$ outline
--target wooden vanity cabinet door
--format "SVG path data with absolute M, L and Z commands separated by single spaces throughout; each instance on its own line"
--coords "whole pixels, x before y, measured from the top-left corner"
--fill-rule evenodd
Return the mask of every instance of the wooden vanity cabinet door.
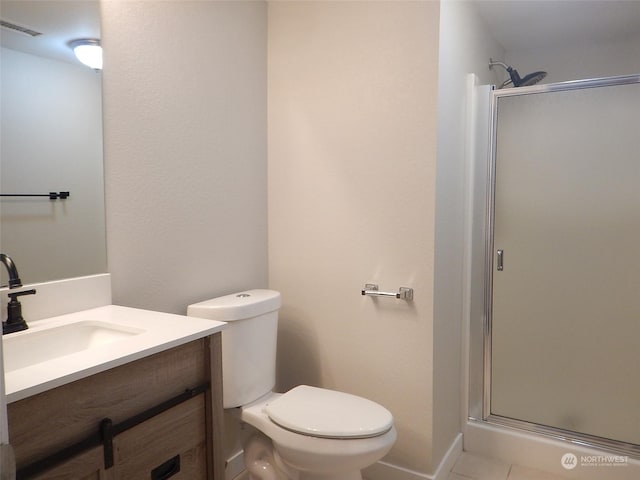
M 74 444 L 97 432 L 103 418 L 109 418 L 117 424 L 184 392 L 186 388 L 191 388 L 210 381 L 206 371 L 209 359 L 206 355 L 205 341 L 197 340 L 105 371 L 11 403 L 7 407 L 10 442 L 13 446 L 18 469 L 27 466 Z
M 104 463 L 103 451 L 102 446 L 97 446 L 64 462 L 37 475 L 29 477 L 29 480 L 112 480 L 111 472 L 105 471 L 103 467 Z
M 114 453 L 114 466 L 108 470 L 113 470 L 113 478 L 117 480 L 147 480 L 151 478 L 151 471 L 178 455 L 180 456 L 180 471 L 170 476 L 171 480 L 205 480 L 207 476 L 206 426 L 205 419 L 205 394 L 200 394 L 114 437 L 113 441 Z

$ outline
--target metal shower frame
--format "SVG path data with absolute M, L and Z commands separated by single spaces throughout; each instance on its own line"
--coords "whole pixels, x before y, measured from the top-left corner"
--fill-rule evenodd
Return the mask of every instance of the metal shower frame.
M 622 85 L 640 84 L 640 74 L 572 81 L 505 89 L 491 90 L 490 109 L 487 185 L 487 195 L 485 210 L 484 308 L 483 323 L 483 381 L 482 420 L 469 416 L 469 420 L 514 428 L 588 447 L 596 448 L 640 459 L 640 445 L 614 440 L 510 418 L 491 414 L 491 349 L 494 246 L 493 232 L 494 226 L 495 176 L 497 129 L 497 107 L 500 98 L 507 97 Z

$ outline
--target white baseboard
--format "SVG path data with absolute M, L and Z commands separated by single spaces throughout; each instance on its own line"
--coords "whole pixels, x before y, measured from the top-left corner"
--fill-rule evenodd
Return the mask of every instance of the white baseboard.
M 225 480 L 235 480 L 245 471 L 244 458 L 244 454 L 243 450 L 239 450 L 227 459 L 225 469 Z
M 462 434 L 458 434 L 455 438 L 436 470 L 434 474 L 430 475 L 418 472 L 385 462 L 380 461 L 364 470 L 363 475 L 369 480 L 446 480 L 455 463 L 461 454 L 463 445 Z
M 247 471 L 245 469 L 241 474 L 237 476 L 230 480 L 249 480 L 249 475 Z

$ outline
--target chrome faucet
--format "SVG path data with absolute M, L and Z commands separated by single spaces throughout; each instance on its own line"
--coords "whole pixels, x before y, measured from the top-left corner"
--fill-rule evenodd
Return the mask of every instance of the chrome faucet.
M 7 305 L 7 321 L 2 323 L 2 333 L 6 334 L 28 329 L 28 326 L 22 315 L 21 305 L 17 297 L 36 293 L 35 289 L 12 293 L 8 293 L 10 300 Z M 0 253 L 0 262 L 6 267 L 9 277 L 8 284 L 9 290 L 16 288 L 22 287 L 22 282 L 20 278 L 15 264 L 11 258 L 5 254 Z

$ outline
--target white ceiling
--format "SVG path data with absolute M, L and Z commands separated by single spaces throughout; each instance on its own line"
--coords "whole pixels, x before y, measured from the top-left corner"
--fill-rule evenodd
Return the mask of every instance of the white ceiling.
M 37 37 L 33 37 L 4 28 L 0 28 L 0 42 L 2 46 L 46 57 L 78 64 L 72 51 L 67 45 L 69 41 L 80 38 L 100 38 L 100 21 L 99 0 L 69 0 L 65 1 L 51 0 L 0 0 L 0 16 L 3 20 L 39 31 L 43 34 Z
M 630 35 L 640 35 L 640 0 L 473 0 L 478 10 L 496 39 L 507 50 L 546 47 L 587 42 L 610 41 Z M 2 46 L 76 63 L 75 59 L 67 44 L 70 40 L 81 38 L 100 38 L 99 0 L 0 0 L 0 17 L 4 20 L 30 27 L 44 34 L 39 37 L 32 38 L 2 28 L 0 39 Z
M 598 42 L 613 41 L 634 35 L 640 35 L 640 0 L 474 0 L 479 14 L 483 17 L 494 37 L 507 51 L 525 49 L 579 44 L 585 42 Z

